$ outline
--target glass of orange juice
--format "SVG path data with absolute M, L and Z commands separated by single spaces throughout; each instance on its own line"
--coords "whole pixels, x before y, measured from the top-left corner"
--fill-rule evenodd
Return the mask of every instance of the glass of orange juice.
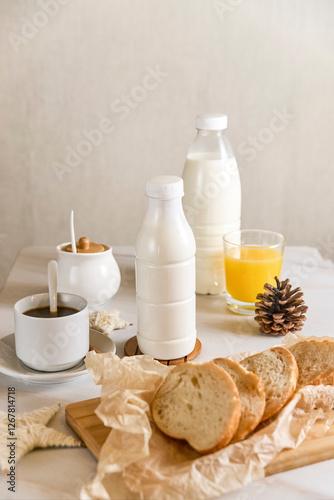
M 281 234 L 264 230 L 241 230 L 231 232 L 224 235 L 223 239 L 224 245 L 224 257 L 227 303 L 228 308 L 234 312 L 241 314 L 253 315 L 255 312 L 256 295 L 264 292 L 263 286 L 266 282 L 276 286 L 275 276 L 280 276 L 282 266 L 285 238 Z

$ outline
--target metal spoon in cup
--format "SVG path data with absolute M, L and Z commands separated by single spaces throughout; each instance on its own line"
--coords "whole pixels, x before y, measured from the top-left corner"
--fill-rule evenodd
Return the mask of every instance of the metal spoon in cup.
M 57 314 L 57 282 L 58 268 L 57 261 L 53 260 L 51 260 L 48 264 L 48 284 L 49 294 L 50 312 L 51 314 L 56 316 Z

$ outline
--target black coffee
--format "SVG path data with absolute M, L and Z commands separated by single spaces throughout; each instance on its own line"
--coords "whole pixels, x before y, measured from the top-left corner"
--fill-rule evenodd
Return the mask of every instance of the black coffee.
M 58 312 L 51 313 L 50 310 L 49 306 L 44 306 L 46 307 L 40 307 L 31 309 L 24 312 L 23 314 L 28 316 L 40 318 L 51 318 L 68 316 L 76 313 L 80 311 L 77 309 L 65 306 L 58 306 L 57 311 Z

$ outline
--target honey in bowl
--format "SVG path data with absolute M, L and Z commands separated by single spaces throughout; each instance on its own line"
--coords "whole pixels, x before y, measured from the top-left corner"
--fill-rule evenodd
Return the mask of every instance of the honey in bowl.
M 43 307 L 39 307 L 28 310 L 23 313 L 24 315 L 37 318 L 52 318 L 68 316 L 76 313 L 80 311 L 79 310 L 71 307 L 63 306 L 58 306 L 56 312 L 51 312 L 49 306 L 45 306 Z

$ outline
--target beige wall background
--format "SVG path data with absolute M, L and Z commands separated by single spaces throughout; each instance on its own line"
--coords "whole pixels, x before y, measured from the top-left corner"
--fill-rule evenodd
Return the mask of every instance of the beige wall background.
M 0 287 L 4 281 L 17 254 L 22 247 L 30 245 L 53 245 L 69 240 L 69 210 L 74 209 L 77 236 L 86 235 L 94 240 L 116 245 L 132 245 L 145 211 L 144 182 L 150 176 L 167 173 L 181 175 L 187 151 L 193 139 L 195 114 L 203 112 L 225 112 L 229 118 L 228 134 L 238 160 L 243 190 L 243 226 L 276 230 L 285 234 L 289 245 L 315 245 L 327 256 L 334 256 L 333 200 L 334 162 L 334 0 L 0 0 L 1 37 L 0 54 L 0 167 L 1 171 L 0 214 Z

